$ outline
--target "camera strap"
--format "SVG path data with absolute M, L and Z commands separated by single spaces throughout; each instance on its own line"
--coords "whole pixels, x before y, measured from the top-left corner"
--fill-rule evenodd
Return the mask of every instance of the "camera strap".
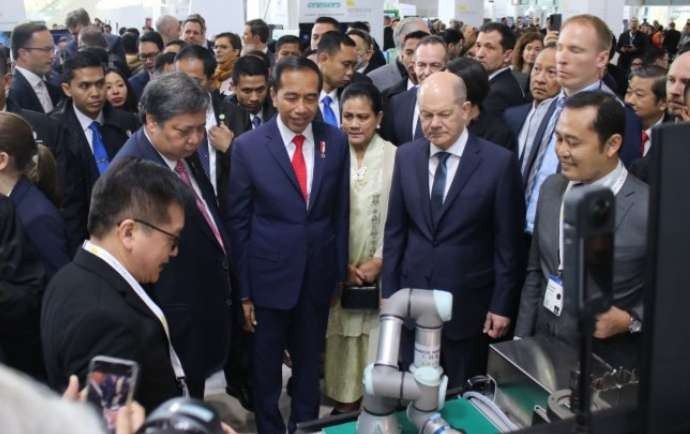
M 83 249 L 96 256 L 105 262 L 119 274 L 129 285 L 135 293 L 160 322 L 168 342 L 170 361 L 179 386 L 185 397 L 189 397 L 189 392 L 185 380 L 185 374 L 180 360 L 172 344 L 168 324 L 164 314 L 160 308 L 150 297 L 139 283 L 116 258 L 104 249 L 86 240 L 83 245 Z

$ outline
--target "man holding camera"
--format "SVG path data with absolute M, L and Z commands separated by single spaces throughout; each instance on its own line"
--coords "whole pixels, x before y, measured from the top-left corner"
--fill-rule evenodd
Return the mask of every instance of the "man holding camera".
M 627 172 L 619 157 L 625 129 L 625 110 L 614 97 L 603 92 L 589 91 L 576 94 L 567 100 L 555 130 L 557 155 L 561 172 L 548 177 L 541 188 L 525 284 L 523 288 L 515 335 L 519 337 L 538 335 L 553 337 L 570 345 L 576 345 L 578 336 L 577 294 L 564 291 L 561 279 L 563 267 L 563 243 L 563 198 L 568 191 L 583 185 L 594 184 L 610 188 L 616 197 L 613 290 L 613 307 L 597 316 L 594 334 L 594 352 L 615 366 L 635 367 L 643 310 L 643 300 L 648 204 L 648 187 Z

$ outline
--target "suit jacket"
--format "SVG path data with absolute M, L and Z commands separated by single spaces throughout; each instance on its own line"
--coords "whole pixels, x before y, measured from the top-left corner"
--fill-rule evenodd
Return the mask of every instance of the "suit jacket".
M 78 375 L 81 385 L 85 384 L 90 361 L 94 356 L 102 355 L 133 360 L 139 364 L 138 384 L 134 397 L 149 412 L 165 401 L 181 394 L 170 360 L 167 338 L 159 320 L 136 294 L 124 278 L 100 258 L 80 248 L 72 262 L 59 271 L 48 287 L 43 302 L 41 316 L 41 334 L 49 384 L 58 391 L 63 390 L 71 373 Z
M 680 32 L 674 29 L 668 29 L 665 34 L 663 45 L 664 49 L 671 55 L 675 55 L 678 50 L 678 45 L 680 40 L 681 34 Z
M 417 139 L 423 137 L 423 132 L 420 124 L 418 122 L 414 138 L 412 135 L 412 129 L 414 118 L 414 113 L 417 102 L 417 88 L 415 87 L 392 97 L 385 111 L 381 129 L 381 136 L 392 143 L 397 146 Z
M 524 104 L 526 101 L 524 93 L 515 77 L 509 68 L 494 77 L 490 80 L 490 90 L 483 102 L 483 107 L 485 111 L 496 116 L 501 117 L 506 108 Z
M 236 107 L 238 116 L 232 119 L 231 124 L 231 129 L 234 133 L 236 138 L 245 132 L 253 129 L 251 121 L 250 113 L 240 105 L 235 95 L 231 96 L 228 100 Z M 270 96 L 267 96 L 262 108 L 261 115 L 262 123 L 265 123 L 272 119 L 276 112 L 271 100 Z
M 533 104 L 532 102 L 521 105 L 507 108 L 503 115 L 503 120 L 508 128 L 510 128 L 513 133 L 514 137 L 518 138 L 531 109 L 532 109 Z
M 385 298 L 402 288 L 439 289 L 451 292 L 454 296 L 452 320 L 444 325 L 444 334 L 453 339 L 464 339 L 481 335 L 487 311 L 510 317 L 514 315 L 519 295 L 521 238 L 524 225 L 524 200 L 520 191 L 521 182 L 519 168 L 514 154 L 498 146 L 470 134 L 456 174 L 452 182 L 437 222 L 432 220 L 429 187 L 429 141 L 423 138 L 401 146 L 397 152 L 389 201 L 389 207 L 384 237 L 382 293 Z
M 136 97 L 137 102 L 140 100 L 146 85 L 150 80 L 150 74 L 144 68 L 142 70 L 135 74 L 130 77 L 128 81 Z
M 577 294 L 564 292 L 563 310 L 561 316 L 557 317 L 542 306 L 548 276 L 558 274 L 559 217 L 561 205 L 568 180 L 559 173 L 548 178 L 542 186 L 538 200 L 536 220 L 530 252 L 526 280 L 522 291 L 519 314 L 514 335 L 524 337 L 539 334 L 547 334 L 558 338 L 570 344 L 576 344 L 578 335 Z M 643 290 L 645 278 L 647 223 L 649 193 L 646 185 L 630 174 L 616 197 L 613 281 L 614 305 L 624 310 L 633 311 L 641 320 L 643 315 Z M 598 355 L 606 358 L 606 341 L 599 341 Z
M 349 178 L 349 149 L 345 136 L 334 127 L 317 121 L 312 122 L 315 144 L 313 179 L 308 208 L 305 204 L 275 118 L 269 122 L 239 137 L 233 146 L 230 188 L 230 211 L 226 218 L 233 246 L 233 261 L 238 274 L 241 298 L 250 299 L 259 307 L 287 310 L 293 308 L 302 296 L 308 297 L 313 303 L 326 308 L 337 283 L 345 280 L 348 260 Z M 325 148 L 322 157 L 318 145 L 322 140 Z
M 124 48 L 121 37 L 114 34 L 104 33 L 105 40 L 108 46 L 108 52 L 116 56 L 124 62 L 125 60 L 125 53 Z M 76 54 L 78 50 L 78 46 L 75 40 L 73 38 L 66 46 L 65 48 L 68 58 L 72 57 Z
M 68 99 L 59 107 L 51 113 L 51 118 L 59 122 L 67 131 L 63 160 L 64 187 L 63 216 L 68 229 L 70 252 L 74 253 L 77 248 L 88 235 L 86 229 L 92 187 L 100 175 L 91 148 L 80 123 L 75 114 L 72 101 Z M 136 116 L 131 113 L 113 108 L 107 103 L 103 110 L 104 122 L 101 128 L 101 133 L 110 162 L 122 146 L 139 126 Z
M 23 109 L 30 110 L 41 113 L 45 113 L 38 97 L 28 81 L 21 72 L 16 71 L 13 76 L 9 93 L 10 98 Z M 47 82 L 45 83 L 54 106 L 56 108 L 63 98 L 63 94 L 60 88 Z
M 195 203 L 189 203 L 185 210 L 185 225 L 180 237 L 178 255 L 172 259 L 163 271 L 158 282 L 150 288 L 168 320 L 174 346 L 180 357 L 189 380 L 190 390 L 194 396 L 199 397 L 205 378 L 221 368 L 229 349 L 231 326 L 231 290 L 229 261 Z M 219 217 L 212 187 L 205 175 L 199 159 L 196 153 L 185 160 L 191 171 L 190 176 L 194 178 L 223 238 L 223 242 L 229 254 L 230 245 Z M 163 166 L 168 166 L 145 135 L 143 128 L 133 134 L 117 155 L 115 161 L 130 157 L 142 158 Z
M 644 53 L 648 45 L 649 41 L 645 34 L 638 30 L 631 39 L 629 31 L 625 31 L 620 34 L 616 48 L 619 54 L 618 65 L 622 70 L 626 72 L 630 69 L 630 65 L 633 58 Z M 634 46 L 634 50 L 629 52 L 622 52 L 621 48 L 630 46 Z
M 501 146 L 511 151 L 516 152 L 517 144 L 516 136 L 510 128 L 504 123 L 502 119 L 491 114 L 481 110 L 479 116 L 470 122 L 468 129 L 472 134 L 478 137 Z
M 397 59 L 393 62 L 380 67 L 370 72 L 368 76 L 379 90 L 382 91 L 398 83 L 402 79 L 407 77 L 407 73 L 404 66 Z
M 367 76 L 357 72 L 355 72 L 352 79 L 350 83 L 361 82 L 365 82 L 372 83 L 371 79 Z M 316 115 L 314 119 L 319 122 L 324 122 L 323 117 L 321 110 L 321 103 L 319 103 L 319 107 L 317 111 Z M 339 101 L 345 89 L 349 84 L 348 85 L 341 87 L 337 89 L 337 96 Z
M 13 203 L 22 226 L 28 238 L 41 257 L 46 273 L 47 282 L 59 269 L 70 261 L 70 257 L 68 253 L 67 233 L 63 218 L 53 204 L 46 198 L 42 192 L 27 179 L 22 177 L 12 190 L 10 197 Z
M 386 89 L 381 92 L 384 103 L 384 109 L 386 108 L 390 100 L 396 95 L 404 92 L 408 90 L 407 86 L 408 78 L 409 77 L 405 77 L 396 84 Z

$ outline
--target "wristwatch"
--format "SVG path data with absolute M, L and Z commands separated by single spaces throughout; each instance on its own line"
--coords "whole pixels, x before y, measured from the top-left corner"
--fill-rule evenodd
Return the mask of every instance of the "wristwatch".
M 640 333 L 642 329 L 642 323 L 634 313 L 630 312 L 628 312 L 628 313 L 630 317 L 630 322 L 628 326 L 628 329 L 629 333 L 634 334 Z

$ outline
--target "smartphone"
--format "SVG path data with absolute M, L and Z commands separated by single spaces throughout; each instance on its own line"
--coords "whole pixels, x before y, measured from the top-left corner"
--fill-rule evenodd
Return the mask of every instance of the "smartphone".
M 97 407 L 101 412 L 109 433 L 114 433 L 118 410 L 130 403 L 136 389 L 138 370 L 138 365 L 135 361 L 104 356 L 96 356 L 91 360 L 87 377 L 87 401 Z
M 550 26 L 549 30 L 555 31 L 559 31 L 561 30 L 562 20 L 562 14 L 553 14 L 549 16 L 550 20 Z

